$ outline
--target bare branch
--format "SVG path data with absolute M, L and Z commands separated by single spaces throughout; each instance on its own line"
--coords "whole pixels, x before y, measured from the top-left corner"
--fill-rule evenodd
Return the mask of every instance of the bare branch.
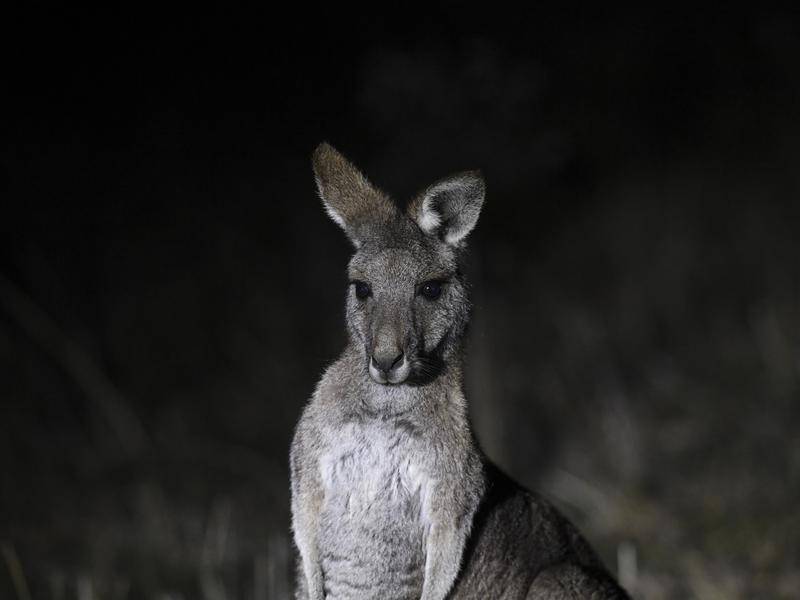
M 0 305 L 25 333 L 69 375 L 110 426 L 125 452 L 130 456 L 140 455 L 149 445 L 149 439 L 140 421 L 123 395 L 86 351 L 64 333 L 55 321 L 26 294 L 0 273 Z

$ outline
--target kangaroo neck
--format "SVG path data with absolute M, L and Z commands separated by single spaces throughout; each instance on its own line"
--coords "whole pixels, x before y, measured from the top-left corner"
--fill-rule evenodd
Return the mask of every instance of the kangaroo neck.
M 350 343 L 345 352 L 348 358 L 363 366 L 359 370 L 358 384 L 359 392 L 355 398 L 358 412 L 378 417 L 389 417 L 412 413 L 422 414 L 440 410 L 446 407 L 459 413 L 466 412 L 466 402 L 463 392 L 463 356 L 460 348 L 452 348 L 436 375 L 424 383 L 405 383 L 397 385 L 380 384 L 372 380 L 366 367 L 367 362 L 361 349 Z

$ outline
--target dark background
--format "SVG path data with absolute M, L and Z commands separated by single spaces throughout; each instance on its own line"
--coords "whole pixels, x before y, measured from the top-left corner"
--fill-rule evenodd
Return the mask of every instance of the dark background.
M 528 486 L 541 490 L 578 523 L 621 579 L 640 598 L 792 597 L 800 587 L 800 242 L 799 153 L 800 29 L 794 15 L 756 6 L 742 12 L 641 8 L 634 12 L 476 12 L 453 3 L 376 14 L 307 5 L 243 14 L 90 12 L 37 6 L 3 21 L 3 116 L 0 125 L 0 598 L 286 598 L 290 566 L 287 455 L 292 428 L 320 373 L 344 345 L 343 305 L 348 244 L 316 199 L 308 156 L 318 142 L 327 139 L 400 201 L 449 172 L 481 167 L 488 183 L 487 204 L 470 242 L 469 266 L 475 304 L 467 378 L 476 430 L 489 455 Z

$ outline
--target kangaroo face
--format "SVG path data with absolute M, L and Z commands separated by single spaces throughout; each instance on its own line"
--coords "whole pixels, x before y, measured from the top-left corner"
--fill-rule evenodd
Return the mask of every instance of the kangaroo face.
M 404 214 L 385 195 L 374 187 L 333 148 L 323 143 L 314 154 L 314 169 L 320 194 L 328 213 L 345 231 L 356 248 L 348 269 L 349 282 L 346 310 L 348 328 L 351 339 L 363 352 L 366 370 L 376 383 L 388 385 L 423 385 L 436 377 L 449 358 L 468 321 L 469 305 L 464 283 L 458 268 L 458 256 L 465 238 L 476 222 L 484 196 L 483 181 L 477 173 L 464 173 L 445 179 L 430 187 L 410 203 Z
M 464 285 L 458 269 L 456 253 L 451 247 L 435 239 L 428 239 L 411 220 L 398 222 L 393 227 L 406 230 L 403 236 L 388 236 L 400 243 L 383 243 L 379 240 L 361 245 L 349 264 L 350 284 L 347 295 L 347 320 L 351 338 L 362 347 L 369 374 L 379 384 L 422 384 L 435 377 L 449 356 L 450 340 L 462 333 L 469 311 Z

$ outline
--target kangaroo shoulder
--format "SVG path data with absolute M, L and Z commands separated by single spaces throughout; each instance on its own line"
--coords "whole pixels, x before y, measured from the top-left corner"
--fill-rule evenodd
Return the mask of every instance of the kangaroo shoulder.
M 356 394 L 363 384 L 363 366 L 350 353 L 345 353 L 325 369 L 313 393 L 311 403 L 315 405 L 320 409 L 327 408 L 331 405 L 338 407 L 346 406 L 347 400 Z
M 296 428 L 292 444 L 292 454 L 319 454 L 330 440 L 348 420 L 349 410 L 357 396 L 353 360 L 344 354 L 324 371 L 311 397 L 303 409 Z

